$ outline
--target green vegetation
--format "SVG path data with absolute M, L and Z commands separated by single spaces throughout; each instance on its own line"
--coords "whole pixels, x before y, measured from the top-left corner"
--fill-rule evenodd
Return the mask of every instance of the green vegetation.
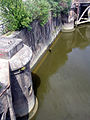
M 67 13 L 68 10 L 70 5 L 70 0 L 66 1 L 68 0 L 28 0 L 25 2 L 24 2 L 21 0 L 0 0 L 0 4 L 2 20 L 4 22 L 6 30 L 7 31 L 19 30 L 26 27 L 30 29 L 31 29 L 30 24 L 32 22 L 36 19 L 40 22 L 40 25 L 45 25 L 48 20 L 49 14 L 49 13 L 51 10 L 54 17 L 55 17 L 63 11 L 65 13 Z
M 22 0 L 0 0 L 0 4 L 2 16 L 4 24 L 5 24 L 6 30 L 12 30 L 10 31 L 15 30 L 16 30 L 20 29 L 24 27 L 28 27 L 29 23 L 32 22 L 32 16 L 30 19 L 30 16 L 29 16 L 23 3 Z
M 0 86 L 1 89 L 3 87 L 1 86 Z
M 51 10 L 54 17 L 55 17 L 61 13 L 62 12 L 65 14 L 67 14 L 69 9 L 70 9 L 70 6 L 71 0 L 48 0 L 48 2 L 49 2 L 51 6 Z
M 33 20 L 38 19 L 39 20 L 41 25 L 43 25 L 47 22 L 49 14 L 50 8 L 50 6 L 48 2 L 46 1 L 48 0 L 32 0 L 34 1 L 30 0 L 26 0 L 28 1 L 24 3 L 25 8 L 26 8 L 27 13 L 28 11 L 29 18 L 30 16 Z

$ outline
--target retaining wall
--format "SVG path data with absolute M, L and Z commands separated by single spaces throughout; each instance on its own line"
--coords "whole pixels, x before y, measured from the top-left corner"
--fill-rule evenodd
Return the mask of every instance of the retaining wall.
M 62 21 L 61 20 L 61 16 L 59 16 L 55 18 L 54 18 L 50 15 L 48 22 L 43 26 L 41 26 L 38 20 L 33 21 L 33 23 L 31 25 L 32 29 L 29 31 L 28 29 L 24 29 L 19 32 L 15 37 L 20 37 L 23 41 L 24 43 L 30 47 L 31 47 L 31 48 L 33 52 L 33 56 L 31 62 L 31 67 L 33 67 L 36 62 L 37 62 L 40 57 L 50 45 L 54 40 L 59 32 L 60 32 L 61 28 Z

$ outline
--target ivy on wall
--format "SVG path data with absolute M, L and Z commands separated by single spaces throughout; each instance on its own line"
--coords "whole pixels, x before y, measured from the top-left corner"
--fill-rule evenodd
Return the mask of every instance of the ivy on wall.
M 5 25 L 6 32 L 7 31 L 19 30 L 26 27 L 30 29 L 30 23 L 34 21 L 33 20 L 37 19 L 40 23 L 41 26 L 45 25 L 48 20 L 49 15 L 49 11 L 52 11 L 53 16 L 56 17 L 62 10 L 65 13 L 67 13 L 68 9 L 69 9 L 70 3 L 71 0 L 26 0 L 26 2 L 24 2 L 21 0 L 0 0 L 1 17 L 3 22 Z

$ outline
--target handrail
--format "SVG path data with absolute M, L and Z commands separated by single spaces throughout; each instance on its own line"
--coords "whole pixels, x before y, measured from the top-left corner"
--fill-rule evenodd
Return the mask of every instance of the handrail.
M 72 2 L 77 4 L 80 3 L 90 3 L 89 1 L 85 2 Z
M 78 21 L 79 23 L 85 13 L 90 7 L 89 5 L 82 14 Z

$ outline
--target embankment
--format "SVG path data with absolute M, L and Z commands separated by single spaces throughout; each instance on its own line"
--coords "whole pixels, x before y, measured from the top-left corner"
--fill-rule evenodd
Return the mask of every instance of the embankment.
M 53 17 L 51 14 L 51 12 L 47 23 L 43 26 L 41 26 L 38 20 L 33 21 L 30 26 L 31 26 L 31 30 L 28 30 L 27 28 L 20 30 L 22 31 L 17 32 L 17 31 L 7 37 L 17 37 L 22 39 L 24 43 L 25 44 L 29 46 L 30 47 L 31 47 L 33 54 L 31 62 L 31 68 L 35 65 L 44 52 L 47 50 L 54 40 L 60 31 L 61 29 L 62 24 L 66 22 L 67 21 L 67 17 L 64 15 L 60 15 L 56 17 Z
M 65 15 L 62 19 L 61 16 L 55 17 L 55 18 L 50 15 L 48 22 L 43 26 L 40 25 L 38 20 L 33 21 L 33 23 L 31 25 L 32 29 L 29 31 L 28 29 L 24 29 L 20 31 L 17 35 L 17 37 L 20 37 L 26 45 L 27 45 L 32 48 L 33 54 L 33 56 L 31 62 L 31 69 L 34 66 L 41 56 L 47 49 L 51 44 L 54 40 L 60 31 L 61 30 L 62 22 L 63 20 L 65 23 L 65 18 L 66 20 Z

